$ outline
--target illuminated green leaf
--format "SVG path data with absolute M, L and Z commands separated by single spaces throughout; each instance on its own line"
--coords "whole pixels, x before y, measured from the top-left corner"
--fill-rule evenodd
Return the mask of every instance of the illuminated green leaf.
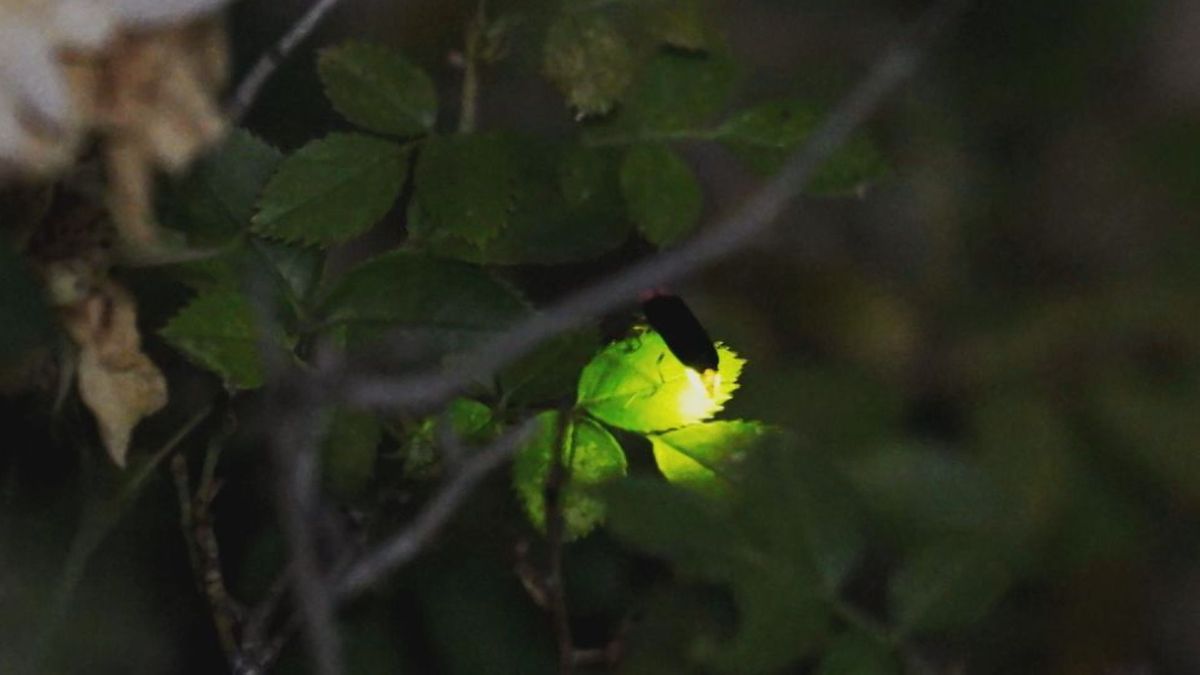
M 757 171 L 768 174 L 777 171 L 800 146 L 824 119 L 825 111 L 805 101 L 778 101 L 761 105 L 738 113 L 718 128 L 715 136 L 724 142 Z M 832 154 L 817 171 L 806 186 L 806 191 L 812 194 L 852 194 L 887 172 L 887 165 L 879 149 L 865 136 L 860 134 L 853 137 Z
M 285 159 L 265 188 L 259 201 L 259 211 L 253 218 L 253 230 L 258 234 L 287 241 L 309 244 L 331 244 L 346 240 L 364 232 L 378 222 L 393 205 L 405 181 L 407 166 L 404 148 L 388 141 L 363 135 L 338 133 L 310 143 Z
M 719 376 L 710 391 L 695 372 L 685 367 L 668 349 L 661 336 L 651 330 L 640 335 L 609 345 L 588 364 L 582 373 L 577 393 L 577 400 L 580 407 L 599 419 L 614 426 L 638 432 L 652 432 L 673 429 L 709 419 L 723 408 L 736 388 L 744 361 L 728 348 L 719 345 Z
M 529 314 L 530 308 L 515 290 L 476 267 L 458 262 L 439 260 L 408 251 L 393 251 L 367 261 L 347 272 L 322 298 L 319 309 L 327 324 L 345 324 L 351 329 L 351 340 L 359 344 L 387 333 L 408 336 L 423 348 L 444 353 L 476 343 Z
M 581 117 L 609 112 L 632 81 L 634 66 L 632 52 L 620 32 L 607 18 L 597 13 L 570 12 L 561 15 L 551 24 L 544 47 L 544 67 L 547 77 L 562 91 L 570 107 L 578 111 Z
M 627 152 L 621 168 L 621 188 L 630 215 L 647 241 L 660 246 L 673 243 L 689 234 L 699 222 L 702 206 L 701 190 L 690 167 L 665 145 L 636 145 Z
M 768 430 L 758 422 L 738 421 L 720 421 L 690 425 L 673 431 L 647 436 L 651 442 L 655 459 L 659 469 L 667 479 L 674 483 L 706 491 L 721 490 L 727 487 L 731 478 L 725 473 L 741 460 L 746 451 L 759 441 Z
M 352 43 L 323 50 L 318 59 L 318 71 L 327 96 L 339 113 L 351 122 L 372 131 L 401 136 L 411 136 L 427 132 L 434 125 L 437 109 L 436 91 L 429 76 L 399 53 L 384 46 L 361 43 Z
M 231 386 L 240 389 L 253 389 L 262 385 L 264 373 L 259 349 L 262 334 L 257 323 L 254 309 L 244 294 L 233 291 L 215 291 L 199 295 L 180 311 L 160 332 L 165 339 L 195 363 L 216 373 Z
M 514 464 L 514 484 L 531 521 L 538 528 L 545 528 L 545 490 L 556 443 L 562 441 L 561 456 L 568 473 L 567 485 L 559 493 L 566 535 L 570 538 L 582 536 L 605 518 L 605 502 L 587 489 L 626 474 L 626 460 L 623 450 L 609 432 L 591 420 L 583 419 L 570 421 L 562 428 L 560 412 L 550 411 L 538 416 L 535 436 L 519 451 Z

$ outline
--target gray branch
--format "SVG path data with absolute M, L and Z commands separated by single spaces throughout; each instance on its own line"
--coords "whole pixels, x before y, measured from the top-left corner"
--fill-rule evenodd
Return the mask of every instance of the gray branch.
M 354 564 L 340 580 L 337 594 L 342 597 L 351 597 L 366 590 L 387 575 L 409 562 L 425 549 L 485 477 L 508 460 L 528 437 L 536 424 L 532 419 L 507 432 L 491 445 L 474 453 L 439 490 L 407 528 L 398 533 Z
M 226 107 L 226 116 L 230 123 L 236 125 L 244 116 L 257 98 L 262 88 L 282 63 L 315 29 L 326 16 L 341 0 L 316 0 L 306 13 L 281 37 L 279 41 L 264 53 L 259 58 L 240 82 Z

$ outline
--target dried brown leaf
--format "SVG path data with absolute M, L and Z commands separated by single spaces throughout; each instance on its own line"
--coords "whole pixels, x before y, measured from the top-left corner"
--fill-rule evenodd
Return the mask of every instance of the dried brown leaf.
M 106 279 L 101 282 L 84 298 L 62 309 L 64 327 L 78 348 L 77 384 L 81 398 L 96 419 L 102 441 L 115 464 L 124 468 L 133 430 L 142 419 L 160 410 L 168 400 L 166 380 L 154 363 L 141 351 L 141 341 L 136 322 L 136 305 L 133 296 L 114 282 Z

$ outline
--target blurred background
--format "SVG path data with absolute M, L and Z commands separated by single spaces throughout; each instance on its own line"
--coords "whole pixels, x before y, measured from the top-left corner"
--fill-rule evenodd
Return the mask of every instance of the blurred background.
M 938 673 L 1200 674 L 1200 184 L 1200 4 L 1190 0 L 1014 0 L 976 3 L 931 52 L 920 74 L 877 114 L 869 126 L 891 167 L 887 177 L 855 197 L 800 198 L 770 236 L 679 288 L 715 336 L 750 360 L 729 414 L 784 425 L 845 472 L 869 517 L 868 558 L 853 575 L 849 593 L 869 610 L 879 607 L 882 581 L 903 553 L 933 542 L 985 537 L 1006 547 L 1009 577 L 984 614 L 913 641 Z M 380 596 L 352 607 L 344 619 L 351 673 L 552 673 L 555 648 L 548 623 L 513 575 L 513 542 L 528 535 L 504 477 L 498 477 L 469 506 L 443 544 Z M 224 673 L 208 610 L 191 582 L 172 489 L 165 475 L 154 481 L 91 559 L 56 650 L 54 673 Z M 895 0 L 729 0 L 712 9 L 741 67 L 733 109 L 782 95 L 835 101 L 920 11 L 924 3 Z M 3 399 L 4 449 L 0 450 L 0 664 L 32 634 L 32 622 L 48 606 L 78 515 L 83 467 L 71 438 L 55 432 L 37 402 L 25 396 Z M 433 75 L 439 89 L 443 127 L 454 123 L 461 75 L 452 63 L 475 3 L 455 0 L 346 0 L 271 80 L 244 125 L 286 152 L 343 124 L 324 101 L 314 68 L 314 50 L 352 37 L 394 45 Z M 608 645 L 640 596 L 660 592 L 670 574 L 599 532 L 569 547 L 567 565 L 577 638 L 585 647 Z M 260 449 L 249 441 L 228 454 L 227 483 L 215 515 L 234 589 L 252 598 L 269 581 L 282 553 L 273 529 Z M 568 136 L 574 123 L 552 86 L 541 77 L 537 17 L 517 29 L 510 58 L 483 74 L 479 127 Z M 294 0 L 242 0 L 229 9 L 236 72 L 242 72 L 308 5 Z M 692 142 L 679 147 L 701 177 L 709 217 L 731 210 L 761 182 L 720 146 Z M 516 271 L 544 285 L 533 296 L 553 296 L 622 261 L 616 258 L 581 272 Z M 490 12 L 549 13 L 551 3 L 493 0 Z M 635 657 L 610 672 L 678 672 L 649 657 Z M 361 258 L 375 246 L 370 238 L 336 252 L 334 268 Z M 291 647 L 277 672 L 305 672 L 303 651 Z M 168 373 L 186 368 L 166 347 L 149 346 Z M 668 631 L 656 648 L 682 650 L 686 640 Z M 396 213 L 380 238 L 396 238 L 404 219 Z M 695 617 L 677 601 L 672 619 L 687 624 Z M 810 662 L 784 672 L 812 673 Z

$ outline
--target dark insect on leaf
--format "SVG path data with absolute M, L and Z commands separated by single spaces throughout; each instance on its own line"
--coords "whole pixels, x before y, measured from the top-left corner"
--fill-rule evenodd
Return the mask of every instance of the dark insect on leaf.
M 704 328 L 697 318 L 680 297 L 674 295 L 656 294 L 642 301 L 642 309 L 650 326 L 662 336 L 668 348 L 684 365 L 703 373 L 707 371 L 716 371 L 719 364 L 719 356 L 713 342 Z

